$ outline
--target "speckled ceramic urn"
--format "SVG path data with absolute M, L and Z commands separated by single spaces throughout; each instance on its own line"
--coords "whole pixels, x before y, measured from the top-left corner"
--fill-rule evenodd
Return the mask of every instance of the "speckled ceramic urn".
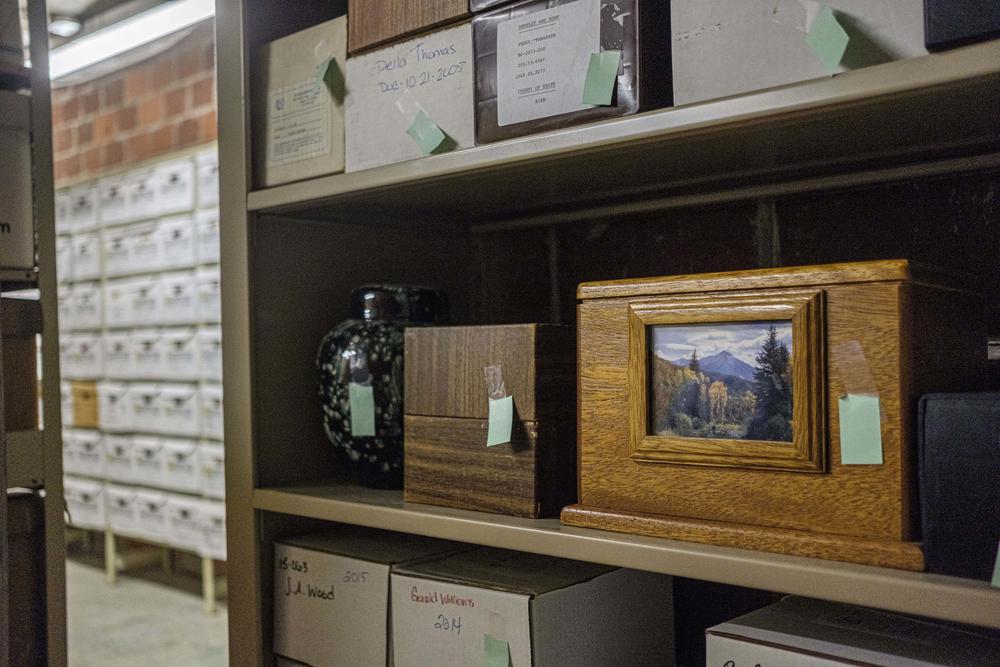
M 427 288 L 391 285 L 373 285 L 356 288 L 352 294 L 349 318 L 336 326 L 324 337 L 316 357 L 325 432 L 341 457 L 347 460 L 359 480 L 367 486 L 378 488 L 403 488 L 403 373 L 404 331 L 406 327 L 446 324 L 448 315 L 447 300 L 442 292 Z

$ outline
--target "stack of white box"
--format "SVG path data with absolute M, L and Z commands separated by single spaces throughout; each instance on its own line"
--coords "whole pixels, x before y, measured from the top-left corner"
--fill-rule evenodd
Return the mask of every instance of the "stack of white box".
M 100 430 L 72 429 L 73 406 L 68 382 L 63 385 L 64 460 L 66 496 L 72 525 L 168 545 L 218 559 L 225 559 L 224 462 L 222 407 L 217 153 L 215 149 L 69 188 L 56 194 L 61 366 L 64 379 L 97 381 Z

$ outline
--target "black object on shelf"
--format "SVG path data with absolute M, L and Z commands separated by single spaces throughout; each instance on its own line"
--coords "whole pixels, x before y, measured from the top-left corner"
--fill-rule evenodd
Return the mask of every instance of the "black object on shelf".
M 990 581 L 1000 539 L 1000 397 L 1000 393 L 929 394 L 921 399 L 919 409 L 919 473 L 921 517 L 927 571 Z
M 925 0 L 925 39 L 928 50 L 934 51 L 947 49 L 974 42 L 1000 37 L 1000 3 L 996 0 Z

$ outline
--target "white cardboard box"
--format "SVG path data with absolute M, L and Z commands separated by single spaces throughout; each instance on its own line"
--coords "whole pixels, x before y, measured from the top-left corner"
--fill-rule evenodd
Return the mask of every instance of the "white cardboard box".
M 60 398 L 61 402 L 60 406 L 61 418 L 61 422 L 64 428 L 72 427 L 74 422 L 73 417 L 74 412 L 71 385 L 68 381 L 61 381 L 60 386 Z M 65 368 L 65 364 L 62 360 L 63 354 L 61 350 L 60 357 L 60 364 Z M 63 349 L 63 339 L 61 336 L 60 343 L 60 348 Z
M 158 208 L 157 215 L 166 215 L 189 211 L 195 208 L 195 184 L 194 161 L 189 157 L 163 163 L 157 166 L 155 178 L 157 190 L 157 202 Z
M 100 430 L 112 432 L 125 432 L 130 430 L 132 422 L 131 416 L 132 414 L 129 385 L 121 382 L 97 382 L 97 388 L 99 407 Z
M 131 227 L 114 227 L 101 230 L 101 236 L 104 271 L 106 277 L 117 277 L 132 273 L 132 265 L 130 251 L 130 245 Z
M 109 281 L 105 285 L 104 295 L 105 301 L 105 323 L 108 328 L 120 328 L 130 326 L 132 319 L 132 293 L 135 281 L 126 279 Z
M 474 76 L 471 23 L 465 23 L 350 58 L 347 62 L 346 133 L 346 171 L 350 172 L 423 157 L 423 153 L 407 132 L 414 119 L 417 105 L 455 144 L 454 150 L 474 147 Z M 453 72 L 448 76 L 442 76 L 442 72 Z
M 223 499 L 225 495 L 225 455 L 223 443 L 215 442 L 203 442 L 199 444 L 198 459 L 201 492 L 205 495 L 212 498 Z
M 176 494 L 167 494 L 166 512 L 167 516 L 167 541 L 172 547 L 196 552 L 200 552 L 204 544 L 204 533 L 201 512 L 203 503 L 200 499 Z
M 823 667 L 841 665 L 915 666 L 948 665 L 1000 665 L 1000 640 L 970 628 L 957 629 L 931 620 L 909 618 L 895 614 L 819 600 L 790 597 L 777 603 L 706 630 L 707 652 L 706 664 L 711 667 L 766 665 L 770 667 Z
M 75 456 L 76 452 L 75 431 L 64 426 L 62 437 L 62 449 L 63 471 L 66 474 L 73 474 L 77 473 Z
M 222 348 L 221 327 L 201 327 L 198 332 L 198 346 L 200 375 L 201 379 L 211 381 L 222 381 Z
M 218 323 L 221 319 L 221 291 L 220 272 L 218 267 L 200 268 L 196 273 L 197 295 L 197 319 L 203 323 Z
M 165 384 L 160 386 L 159 400 L 159 431 L 164 434 L 191 437 L 197 437 L 200 432 L 200 414 L 198 398 L 198 386 L 194 384 Z
M 195 493 L 201 491 L 201 472 L 199 467 L 200 461 L 198 447 L 198 443 L 192 440 L 171 438 L 162 438 L 165 463 L 165 474 L 164 487 L 174 491 Z
M 133 377 L 140 379 L 156 380 L 162 377 L 164 365 L 164 359 L 161 330 L 156 329 L 140 329 L 131 331 L 128 337 L 131 352 L 133 368 Z
M 128 199 L 129 218 L 133 220 L 142 220 L 156 217 L 159 213 L 157 187 L 155 169 L 148 168 L 131 172 L 126 177 L 126 187 Z
M 64 283 L 73 279 L 72 265 L 73 255 L 73 248 L 72 237 L 68 235 L 57 236 L 56 243 L 57 278 L 60 283 Z
M 673 0 L 670 5 L 671 17 L 674 104 L 678 106 L 823 77 L 830 75 L 805 41 L 817 4 L 794 0 Z M 838 72 L 888 61 L 924 55 L 923 0 L 830 0 L 825 3 L 832 9 L 851 39 Z
M 162 331 L 161 342 L 163 353 L 162 365 L 160 377 L 166 380 L 199 380 L 199 356 L 197 330 L 194 326 L 176 329 L 166 329 Z
M 223 561 L 226 560 L 226 520 L 225 503 L 217 501 L 202 501 L 200 515 L 203 542 L 199 551 L 201 556 Z
M 149 326 L 159 324 L 163 315 L 163 303 L 159 286 L 160 278 L 153 276 L 130 280 L 127 289 L 129 324 L 135 326 Z
M 115 379 L 131 379 L 136 377 L 133 351 L 130 339 L 130 334 L 121 332 L 106 332 L 102 337 L 105 373 L 108 378 Z
M 202 385 L 199 389 L 199 395 L 198 399 L 200 412 L 201 436 L 207 439 L 224 440 L 223 401 L 223 389 L 221 385 Z
M 159 278 L 159 298 L 161 306 L 161 323 L 168 325 L 180 325 L 197 323 L 199 319 L 198 304 L 198 294 L 195 273 L 191 271 L 164 274 Z
M 105 491 L 108 523 L 110 528 L 115 534 L 123 536 L 131 536 L 136 534 L 138 522 L 138 506 L 137 495 L 138 489 L 130 486 L 108 484 Z
M 374 666 L 391 664 L 389 627 L 390 569 L 393 564 L 439 555 L 462 548 L 457 543 L 443 542 L 417 536 L 376 532 L 347 526 L 334 531 L 287 539 L 275 544 L 274 583 L 274 649 L 277 654 L 318 667 L 352 667 L 356 665 Z
M 135 483 L 158 487 L 162 487 L 166 479 L 166 460 L 163 440 L 154 436 L 136 435 L 133 439 L 132 451 L 133 479 Z
M 103 530 L 107 525 L 104 488 L 104 482 L 64 477 L 64 493 L 70 525 L 84 529 Z
M 219 199 L 218 150 L 214 148 L 200 153 L 195 156 L 197 175 L 197 204 L 199 208 L 217 207 Z
M 85 280 L 94 280 L 100 278 L 102 273 L 101 256 L 102 252 L 99 234 L 95 232 L 87 232 L 73 235 L 73 251 L 72 255 L 73 279 L 78 281 Z
M 135 431 L 147 433 L 157 433 L 161 431 L 162 419 L 161 385 L 150 383 L 135 383 L 130 386 L 128 393 L 130 408 L 129 421 Z
M 130 225 L 127 229 L 127 235 L 126 242 L 128 246 L 128 273 L 146 273 L 158 271 L 162 268 L 162 247 L 160 241 L 160 237 L 157 232 L 159 221 L 149 221 Z
M 99 190 L 94 182 L 73 187 L 69 193 L 68 211 L 69 221 L 69 229 L 76 233 L 96 230 L 98 226 Z
M 72 439 L 74 451 L 74 473 L 94 477 L 102 477 L 105 472 L 105 459 L 101 433 L 93 430 L 78 430 L 73 433 Z
M 65 188 L 55 192 L 55 222 L 57 234 L 68 234 L 72 232 L 72 221 L 70 216 L 72 195 L 70 188 Z
M 68 284 L 59 284 L 57 292 L 57 303 L 60 329 L 63 331 L 75 330 L 75 324 L 73 320 L 74 311 L 73 292 L 73 286 Z M 67 371 L 64 366 L 63 372 Z
M 75 376 L 75 370 L 73 356 L 72 352 L 74 347 L 76 334 L 63 332 L 59 336 L 59 348 L 60 368 L 63 378 L 70 378 Z
M 103 324 L 103 293 L 100 283 L 96 282 L 80 283 L 73 286 L 72 293 L 72 314 L 70 322 L 71 328 L 86 330 L 100 329 Z
M 666 576 L 496 549 L 481 549 L 394 569 L 392 576 L 392 624 L 395 667 L 483 664 L 486 637 L 505 643 L 511 665 L 566 665 L 604 667 L 608 665 L 672 665 L 674 656 L 672 579 Z
M 166 511 L 167 495 L 161 491 L 139 490 L 136 494 L 136 525 L 134 533 L 136 537 L 156 543 L 165 543 L 169 535 Z
M 136 482 L 133 458 L 134 436 L 104 433 L 105 473 L 108 479 L 128 484 Z
M 254 153 L 255 175 L 258 186 L 269 186 L 344 171 L 344 100 L 336 98 L 342 91 L 334 91 L 317 77 L 317 67 L 333 58 L 342 78 L 348 67 L 346 60 L 346 15 L 271 42 L 261 49 L 259 75 L 255 78 L 254 113 Z
M 127 194 L 126 180 L 124 176 L 114 176 L 101 179 L 98 185 L 99 189 L 99 217 L 101 226 L 110 226 L 130 221 L 129 202 Z
M 64 337 L 70 341 L 69 354 L 71 372 L 66 373 L 74 379 L 95 379 L 103 376 L 103 350 L 99 335 L 91 334 L 77 334 Z
M 219 212 L 218 208 L 198 210 L 195 217 L 195 232 L 197 243 L 197 258 L 199 263 L 204 264 L 219 263 L 220 243 Z
M 157 231 L 161 254 L 161 269 L 168 270 L 180 269 L 193 267 L 196 262 L 196 249 L 194 223 L 190 216 L 177 216 L 162 219 L 159 223 Z

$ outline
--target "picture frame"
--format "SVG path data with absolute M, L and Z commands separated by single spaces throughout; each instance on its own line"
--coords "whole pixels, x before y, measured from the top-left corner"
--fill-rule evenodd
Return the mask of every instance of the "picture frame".
M 769 292 L 739 292 L 717 295 L 674 296 L 631 302 L 628 311 L 629 334 L 628 368 L 629 454 L 633 460 L 648 463 L 708 466 L 820 473 L 827 471 L 824 318 L 824 293 L 819 290 L 804 289 Z M 791 395 L 791 437 L 790 441 L 740 438 L 694 437 L 674 433 L 658 434 L 651 427 L 651 339 L 657 327 L 715 325 L 720 329 L 753 323 L 790 323 L 791 337 L 790 373 Z

